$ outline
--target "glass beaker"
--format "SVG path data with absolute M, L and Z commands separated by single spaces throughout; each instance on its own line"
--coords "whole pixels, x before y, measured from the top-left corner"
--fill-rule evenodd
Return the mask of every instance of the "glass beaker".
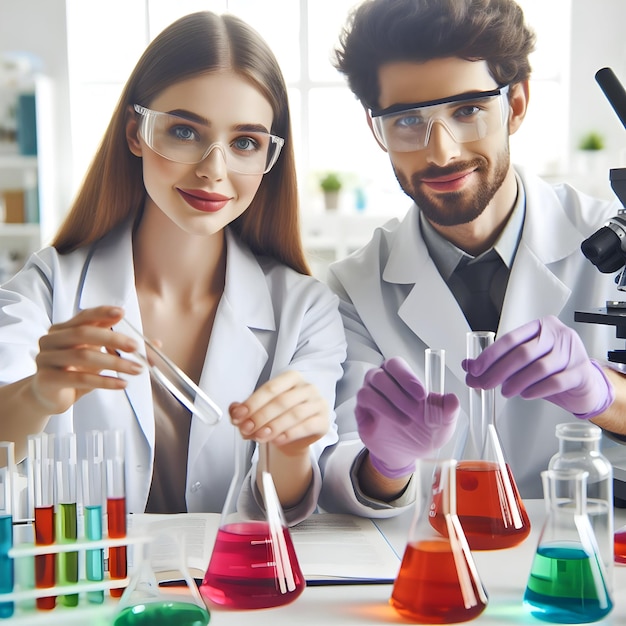
M 235 472 L 228 491 L 210 561 L 199 591 L 206 600 L 233 609 L 254 609 L 280 606 L 290 603 L 300 595 L 305 587 L 305 581 L 300 568 L 292 541 L 270 473 L 264 469 L 268 467 L 266 444 L 259 444 L 259 461 L 262 472 L 262 491 L 266 512 L 247 510 L 244 504 L 240 504 L 240 498 L 247 476 L 245 469 L 249 455 L 249 446 L 255 443 L 243 441 L 237 430 L 234 434 L 235 444 Z
M 607 583 L 612 590 L 614 551 L 613 492 L 613 469 L 611 463 L 600 451 L 602 432 L 598 426 L 586 421 L 576 421 L 556 425 L 556 436 L 559 441 L 559 450 L 550 460 L 548 469 L 564 469 L 569 468 L 587 471 L 589 475 L 586 484 L 586 503 L 587 511 L 598 545 L 607 576 Z
M 545 470 L 541 475 L 548 515 L 540 534 L 536 551 L 524 596 L 524 604 L 535 618 L 554 623 L 586 623 L 600 620 L 612 610 L 613 604 L 606 582 L 606 575 L 596 539 L 586 509 L 586 484 L 588 472 L 576 469 Z
M 461 429 L 454 456 L 458 459 L 456 471 L 457 495 L 457 513 L 462 525 L 471 550 L 490 550 L 510 548 L 522 542 L 530 532 L 530 521 L 509 466 L 505 459 L 495 425 L 495 390 L 469 389 L 469 420 L 465 429 Z M 486 348 L 493 343 L 495 335 L 490 331 L 467 332 L 467 358 L 474 359 Z M 434 522 L 443 533 L 444 522 L 436 515 Z
M 487 606 L 488 598 L 481 581 L 456 511 L 456 461 L 448 459 L 436 461 L 422 458 L 418 472 L 420 477 L 420 495 L 399 572 L 394 583 L 390 603 L 399 614 L 406 618 L 420 623 L 437 624 L 462 622 L 478 617 Z M 436 510 L 445 527 L 445 534 L 438 532 L 430 522 Z

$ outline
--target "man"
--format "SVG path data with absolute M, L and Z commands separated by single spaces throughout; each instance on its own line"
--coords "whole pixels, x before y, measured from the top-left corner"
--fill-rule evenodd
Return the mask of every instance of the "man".
M 614 327 L 574 323 L 574 311 L 599 306 L 616 297 L 613 277 L 601 275 L 581 253 L 580 244 L 621 208 L 619 203 L 594 200 L 565 185 L 553 186 L 510 165 L 509 137 L 522 126 L 529 100 L 529 54 L 534 48 L 534 34 L 525 26 L 523 12 L 513 0 L 368 0 L 356 8 L 336 50 L 336 65 L 365 109 L 367 122 L 381 148 L 387 152 L 401 188 L 415 203 L 401 223 L 395 220 L 376 230 L 369 245 L 330 267 L 329 284 L 339 296 L 348 340 L 348 354 L 338 392 L 337 414 L 341 440 L 327 460 L 321 506 L 369 516 L 390 516 L 412 502 L 412 473 L 417 458 L 434 453 L 451 438 L 457 416 L 459 425 L 468 418 L 469 388 L 496 388 L 496 423 L 500 441 L 522 497 L 542 497 L 540 475 L 557 449 L 555 425 L 568 420 L 591 419 L 609 432 L 626 434 L 624 378 L 591 358 L 603 359 L 616 340 Z M 447 369 L 444 398 L 426 394 L 424 387 L 424 349 L 445 349 Z M 464 361 L 467 331 L 493 330 L 497 341 L 473 361 Z

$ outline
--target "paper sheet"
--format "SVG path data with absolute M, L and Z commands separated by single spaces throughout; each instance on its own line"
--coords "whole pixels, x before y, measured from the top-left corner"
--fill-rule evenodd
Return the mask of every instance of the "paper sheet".
M 289 529 L 301 569 L 308 584 L 318 585 L 322 584 L 371 583 L 393 582 L 399 569 L 401 558 L 386 539 L 373 520 L 348 515 L 316 514 L 296 526 Z M 220 520 L 220 514 L 194 513 L 190 514 L 160 515 L 146 514 L 130 516 L 129 527 L 136 533 L 142 525 L 156 522 L 159 535 L 150 546 L 150 558 L 157 580 L 162 581 L 181 579 L 178 565 L 181 552 L 177 541 L 183 540 L 186 547 L 186 563 L 193 578 L 202 579 L 209 562 Z

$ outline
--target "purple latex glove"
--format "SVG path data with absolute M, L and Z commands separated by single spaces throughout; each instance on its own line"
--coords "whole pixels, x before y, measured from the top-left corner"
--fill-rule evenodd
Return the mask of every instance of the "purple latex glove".
M 403 359 L 396 357 L 385 361 L 382 365 L 367 372 L 362 388 L 358 391 L 355 414 L 361 439 L 369 451 L 371 463 L 377 471 L 390 478 L 405 476 L 415 470 L 415 459 L 431 455 L 449 439 L 453 432 L 459 410 L 459 401 L 454 394 L 427 394 L 424 387 Z
M 614 388 L 598 363 L 590 359 L 578 334 L 554 316 L 548 316 L 524 325 L 502 336 L 473 360 L 464 360 L 461 365 L 467 373 L 466 382 L 469 387 L 488 389 L 501 385 L 502 395 L 508 398 L 518 395 L 526 399 L 543 398 L 572 413 L 580 419 L 588 419 L 605 411 L 614 400 Z

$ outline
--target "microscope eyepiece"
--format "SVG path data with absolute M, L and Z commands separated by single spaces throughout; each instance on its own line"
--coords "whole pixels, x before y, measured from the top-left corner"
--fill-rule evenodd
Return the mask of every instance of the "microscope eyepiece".
M 613 229 L 607 226 L 603 226 L 581 244 L 581 249 L 586 258 L 603 273 L 611 273 L 620 270 L 624 265 L 624 257 L 621 248 L 621 243 L 620 239 Z

